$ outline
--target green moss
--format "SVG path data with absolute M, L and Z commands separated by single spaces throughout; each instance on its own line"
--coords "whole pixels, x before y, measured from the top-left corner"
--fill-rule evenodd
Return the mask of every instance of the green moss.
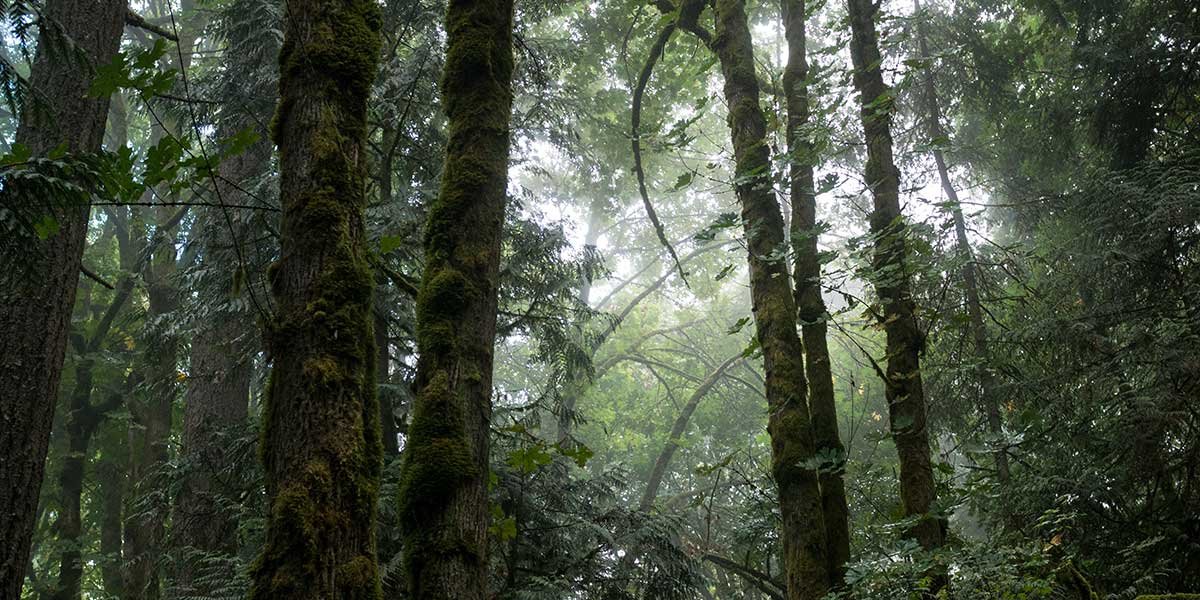
M 1170 593 L 1168 594 L 1142 595 L 1136 597 L 1135 600 L 1200 600 L 1200 594 L 1194 593 Z

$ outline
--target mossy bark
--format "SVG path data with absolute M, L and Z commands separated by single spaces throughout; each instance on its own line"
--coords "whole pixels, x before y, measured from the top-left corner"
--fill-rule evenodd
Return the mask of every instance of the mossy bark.
M 90 209 L 84 204 L 45 208 L 58 225 L 58 230 L 41 244 L 0 244 L 0 424 L 0 516 L 0 597 L 18 598 L 25 578 L 51 428 Z M 110 99 L 88 96 L 94 65 L 108 64 L 117 53 L 127 4 L 118 0 L 48 0 L 41 15 L 43 19 L 57 24 L 86 60 L 69 59 L 52 51 L 63 45 L 41 42 L 30 75 L 30 104 L 22 115 L 15 140 L 40 157 L 61 146 L 74 153 L 90 153 L 100 151 Z M 3 203 L 17 206 L 31 202 L 17 186 L 5 185 Z
M 790 236 L 794 255 L 793 282 L 804 347 L 810 409 L 817 449 L 844 461 L 845 449 L 840 439 L 827 336 L 827 312 L 821 292 L 821 267 L 813 166 L 816 160 L 816 148 L 812 138 L 813 124 L 810 119 L 809 74 L 806 45 L 806 4 L 804 0 L 783 0 L 783 16 L 788 47 L 788 58 L 782 81 L 787 109 L 786 133 L 790 164 L 789 181 L 792 216 Z M 819 475 L 827 544 L 827 560 L 831 586 L 840 586 L 844 581 L 846 564 L 850 557 L 849 515 L 843 478 L 843 464 L 822 471 Z
M 940 548 L 944 541 L 944 522 L 933 513 L 936 492 L 931 462 L 925 403 L 919 360 L 924 342 L 917 323 L 906 265 L 905 224 L 899 201 L 899 172 L 894 163 L 891 132 L 892 95 L 882 78 L 880 56 L 874 20 L 878 7 L 872 0 L 848 0 L 851 29 L 851 54 L 854 66 L 854 84 L 860 95 L 861 117 L 867 148 L 865 179 L 872 191 L 874 208 L 870 216 L 870 229 L 874 242 L 872 261 L 872 280 L 882 308 L 880 319 L 886 334 L 886 390 L 892 434 L 900 462 L 900 493 L 905 515 L 918 520 L 908 533 L 926 549 Z
M 757 335 L 764 356 L 772 454 L 772 472 L 777 485 L 783 521 L 783 542 L 789 600 L 814 599 L 824 596 L 829 588 L 825 529 L 817 471 L 809 464 L 816 450 L 808 404 L 802 347 L 796 325 L 796 308 L 789 282 L 783 219 L 770 180 L 769 150 L 765 140 L 766 122 L 760 104 L 751 37 L 742 0 L 717 0 L 715 4 L 716 29 L 712 45 L 721 65 L 735 160 L 736 194 L 739 200 L 749 253 L 751 294 Z
M 486 597 L 488 501 L 487 493 L 493 354 L 496 323 L 498 272 L 507 181 L 511 103 L 513 6 L 511 0 L 451 0 L 446 17 L 447 53 L 441 93 L 448 122 L 448 141 L 439 196 L 430 206 L 424 241 L 426 266 L 417 300 L 417 338 L 419 353 L 416 397 L 400 483 L 400 512 L 404 538 L 407 578 L 414 600 L 474 600 Z
M 375 519 L 382 456 L 374 374 L 375 351 L 370 313 L 374 280 L 366 255 L 363 215 L 366 203 L 366 104 L 377 69 L 381 21 L 379 6 L 371 0 L 290 0 L 286 3 L 284 40 L 280 55 L 280 100 L 271 131 L 280 153 L 281 257 L 267 272 L 277 307 L 266 328 L 267 349 L 273 364 L 264 408 L 262 452 L 269 505 L 265 546 L 252 568 L 251 599 L 375 599 L 381 596 L 376 552 Z

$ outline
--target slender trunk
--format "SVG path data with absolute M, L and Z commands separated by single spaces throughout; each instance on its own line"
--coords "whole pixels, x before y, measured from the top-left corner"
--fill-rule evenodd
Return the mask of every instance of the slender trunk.
M 960 271 L 975 354 L 976 364 L 975 371 L 980 392 L 979 405 L 985 417 L 989 433 L 998 440 L 1002 435 L 1002 419 L 995 391 L 995 379 L 987 365 L 990 359 L 986 329 L 984 323 L 976 273 L 975 257 L 967 236 L 965 219 L 959 203 L 959 198 L 950 178 L 947 164 L 940 145 L 950 139 L 943 125 L 933 74 L 929 71 L 923 83 L 927 106 L 926 124 L 928 137 L 933 145 L 932 151 L 942 188 L 950 205 L 956 238 L 956 251 L 961 264 Z M 998 479 L 1002 484 L 1009 481 L 1009 467 L 1007 451 L 1002 447 L 997 447 L 993 453 Z M 931 60 L 923 26 L 918 24 L 919 48 L 923 59 Z
M 60 494 L 61 499 L 55 527 L 56 537 L 64 548 L 60 561 L 58 582 L 52 600 L 72 600 L 80 598 L 80 587 L 83 571 L 83 566 L 80 540 L 82 532 L 81 503 L 86 464 L 92 434 L 100 421 L 100 417 L 93 409 L 90 403 L 92 388 L 94 360 L 85 357 L 77 363 L 75 387 L 70 396 L 66 421 L 68 447 L 59 476 Z
M 100 550 L 102 557 L 99 562 L 103 589 L 111 598 L 124 598 L 122 566 L 123 510 L 125 494 L 127 459 L 127 445 L 123 443 L 114 443 L 117 452 L 109 453 L 97 466 L 97 479 L 99 483 L 100 505 Z
M 366 103 L 377 70 L 381 16 L 377 4 L 369 0 L 287 0 L 284 39 L 280 55 L 280 100 L 272 132 L 280 154 L 281 257 L 268 272 L 277 307 L 265 333 L 273 364 L 264 410 L 262 452 L 269 505 L 266 543 L 252 571 L 251 599 L 371 599 L 381 597 L 376 548 L 375 521 L 382 453 L 374 372 L 375 351 L 370 311 L 374 279 L 367 261 L 363 215 L 366 207 Z
M 511 0 L 451 0 L 446 17 L 447 53 L 442 88 L 449 133 L 440 194 L 430 207 L 424 242 L 426 266 L 417 300 L 418 388 L 400 484 L 401 513 L 407 575 L 411 596 L 417 600 L 481 600 L 487 593 L 487 532 L 489 505 L 487 493 L 494 337 L 496 331 L 497 283 L 507 180 L 511 104 L 513 4 Z
M 576 418 L 575 412 L 579 397 L 583 394 L 586 383 L 580 373 L 569 373 L 568 385 L 563 388 L 557 419 L 557 439 L 560 444 L 569 443 Z M 600 233 L 600 222 L 605 203 L 600 199 L 595 199 L 590 203 L 584 239 L 585 251 L 594 252 Z M 585 275 L 580 279 L 578 296 L 580 303 L 586 306 L 590 303 L 592 283 L 589 276 Z M 600 346 L 595 344 L 591 349 L 589 359 L 594 357 Z
M 906 265 L 905 225 L 899 202 L 899 172 L 894 163 L 890 126 L 892 105 L 891 92 L 883 81 L 874 18 L 878 7 L 870 0 L 847 0 L 852 31 L 851 52 L 854 65 L 854 83 L 860 95 L 862 121 L 867 148 L 865 178 L 873 193 L 874 209 L 870 217 L 870 228 L 874 241 L 872 262 L 873 282 L 883 311 L 879 318 L 885 330 L 887 356 L 885 389 L 892 432 L 900 462 L 900 493 L 905 515 L 919 519 L 908 533 L 926 549 L 938 548 L 944 541 L 944 522 L 933 514 L 935 495 L 925 403 L 919 361 L 924 341 L 917 323 Z
M 777 485 L 783 523 L 783 543 L 789 600 L 822 598 L 829 589 L 825 528 L 817 472 L 807 464 L 816 454 L 809 411 L 801 342 L 796 328 L 796 309 L 789 282 L 782 215 L 770 181 L 769 149 L 765 140 L 766 122 L 760 105 L 752 42 L 742 0 L 716 0 L 716 34 L 712 46 L 721 64 L 736 166 L 735 170 L 736 190 L 749 251 L 751 296 L 758 339 L 764 357 L 769 415 L 768 429 L 772 443 L 772 470 Z
M 217 501 L 224 490 L 218 489 L 215 476 L 231 459 L 226 450 L 227 434 L 246 422 L 253 369 L 249 350 L 255 343 L 244 332 L 254 330 L 250 315 L 240 312 L 214 314 L 202 322 L 192 342 L 190 366 L 184 400 L 182 444 L 181 455 L 188 468 L 173 510 L 173 545 L 180 550 L 175 580 L 178 595 L 207 596 L 216 591 L 197 582 L 195 553 L 235 552 L 234 535 L 238 523 L 219 509 Z M 246 189 L 250 181 L 269 167 L 272 149 L 269 134 L 258 125 L 270 119 L 257 103 L 223 113 L 218 128 L 218 139 L 228 139 L 249 128 L 260 138 L 239 154 L 224 159 L 218 167 L 218 177 L 212 179 L 213 202 L 224 205 L 250 204 L 252 199 Z M 193 230 L 199 241 L 200 262 L 213 269 L 229 263 L 236 266 L 235 280 L 245 280 L 243 256 L 237 246 L 244 238 L 240 224 L 223 208 L 209 208 L 201 213 Z M 230 67 L 230 75 L 222 84 L 228 91 L 242 85 L 233 74 L 254 70 L 259 56 L 242 51 L 249 28 L 231 27 L 227 50 L 237 64 Z M 229 295 L 252 293 L 238 287 L 231 280 L 224 292 Z M 218 582 L 222 577 L 209 573 L 203 579 Z
M 177 393 L 177 364 L 179 340 L 165 325 L 166 320 L 180 307 L 175 282 L 175 247 L 173 230 L 164 228 L 171 218 L 166 208 L 160 208 L 154 235 L 167 238 L 147 247 L 151 258 L 144 271 L 148 297 L 147 324 L 142 355 L 146 362 L 143 367 L 146 390 L 144 399 L 130 403 L 133 425 L 130 429 L 130 471 L 135 509 L 126 525 L 126 586 L 127 598 L 152 600 L 160 597 L 160 579 L 157 564 L 165 531 L 163 521 L 169 508 L 157 492 L 162 487 L 161 472 L 169 457 L 169 439 L 172 426 L 172 412 Z
M 816 197 L 813 166 L 816 160 L 816 149 L 811 137 L 810 105 L 806 43 L 806 4 L 804 0 L 783 0 L 783 13 L 789 58 L 782 78 L 788 114 L 786 135 L 790 159 L 791 239 L 794 256 L 794 290 L 805 353 L 805 365 L 808 378 L 809 402 L 815 441 L 819 453 L 835 457 L 839 464 L 823 466 L 819 477 L 826 532 L 828 568 L 831 586 L 840 586 L 844 581 L 846 564 L 850 557 L 850 543 L 847 502 L 843 478 L 845 449 L 840 439 L 827 337 L 827 312 L 821 292 L 821 263 L 818 242 L 820 232 L 816 217 Z
M 386 312 L 387 308 L 376 303 L 374 313 L 374 332 L 376 348 L 376 376 L 378 384 L 390 384 L 390 340 L 388 330 L 389 323 Z M 398 433 L 394 411 L 393 395 L 389 393 L 379 393 L 379 399 L 381 430 L 384 455 L 387 460 L 400 455 L 398 444 Z
M 675 420 L 667 440 L 657 458 L 639 505 L 640 510 L 647 511 L 652 507 L 671 460 L 679 445 L 680 441 L 690 419 L 698 407 L 700 402 L 719 381 L 727 369 L 734 365 L 742 358 L 740 354 L 726 360 L 711 372 L 694 391 Z
M 246 422 L 253 366 L 239 339 L 247 327 L 235 317 L 228 317 L 210 329 L 201 330 L 192 341 L 190 368 L 185 391 L 181 456 L 187 468 L 172 514 L 172 545 L 182 551 L 175 557 L 179 565 L 174 584 L 178 595 L 207 596 L 216 591 L 197 582 L 198 553 L 236 552 L 236 520 L 220 507 L 219 500 L 223 494 L 216 474 L 226 469 L 233 458 L 228 453 L 228 435 Z M 221 580 L 213 573 L 206 573 L 206 581 Z
M 0 244 L 0 364 L 0 457 L 0 557 L 0 597 L 19 598 L 25 575 L 53 417 L 90 209 L 82 203 L 45 208 L 57 224 L 57 231 L 41 244 Z M 63 144 L 70 152 L 89 153 L 100 151 L 110 99 L 88 96 L 94 65 L 108 64 L 117 52 L 127 5 L 121 0 L 48 0 L 42 17 L 56 23 L 87 61 L 75 60 L 54 53 L 57 43 L 41 42 L 30 76 L 30 102 L 22 116 L 15 140 L 41 157 Z M 29 206 L 22 188 L 6 184 L 0 205 Z

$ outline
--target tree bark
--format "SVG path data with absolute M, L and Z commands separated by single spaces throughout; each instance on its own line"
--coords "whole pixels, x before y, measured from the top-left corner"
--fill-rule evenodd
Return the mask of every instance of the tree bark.
M 377 70 L 382 16 L 372 0 L 287 0 L 285 8 L 284 42 L 280 54 L 280 98 L 272 133 L 280 154 L 281 257 L 267 272 L 277 307 L 265 334 L 273 366 L 264 409 L 262 453 L 269 506 L 265 546 L 252 570 L 251 599 L 375 599 L 381 596 L 376 550 L 375 521 L 382 453 L 374 368 L 375 354 L 371 315 L 374 278 L 368 263 L 363 219 L 366 203 L 366 104 Z
M 883 80 L 874 18 L 878 7 L 870 0 L 847 0 L 852 33 L 851 52 L 854 68 L 854 84 L 860 95 L 862 121 L 867 148 L 865 178 L 873 194 L 874 209 L 870 216 L 870 229 L 874 242 L 872 261 L 872 278 L 883 312 L 879 317 L 886 334 L 887 365 L 885 382 L 892 436 L 898 452 L 900 467 L 900 493 L 905 515 L 918 521 L 907 533 L 927 549 L 937 548 L 944 543 L 944 522 L 932 513 L 936 492 L 931 463 L 925 404 L 919 359 L 925 341 L 917 323 L 906 265 L 905 225 L 899 202 L 899 172 L 894 163 L 890 126 L 892 105 L 892 95 Z
M 235 318 L 224 319 L 210 329 L 201 330 L 192 341 L 190 369 L 185 392 L 181 454 L 187 469 L 172 514 L 172 545 L 181 550 L 175 558 L 180 562 L 173 585 L 179 595 L 207 596 L 215 591 L 196 582 L 196 553 L 235 552 L 237 522 L 220 508 L 218 501 L 222 493 L 216 474 L 225 469 L 232 459 L 227 450 L 228 434 L 246 422 L 253 367 L 246 353 L 241 350 L 239 337 L 247 328 Z
M 844 582 L 846 564 L 850 557 L 849 515 L 843 478 L 845 450 L 840 438 L 827 337 L 827 312 L 821 292 L 821 263 L 818 241 L 820 232 L 816 217 L 816 197 L 813 166 L 817 158 L 815 145 L 812 141 L 806 43 L 806 4 L 804 0 L 783 0 L 783 15 L 788 46 L 788 58 L 782 81 L 788 113 L 786 133 L 790 168 L 790 197 L 792 210 L 791 241 L 795 257 L 793 266 L 794 292 L 800 321 L 808 380 L 809 404 L 817 450 L 837 457 L 838 464 L 823 467 L 819 476 L 827 545 L 827 558 L 830 583 L 837 588 Z
M 497 282 L 506 193 L 511 106 L 513 6 L 511 0 L 451 0 L 446 17 L 447 52 L 442 91 L 449 133 L 440 194 L 430 207 L 424 242 L 426 266 L 417 300 L 417 339 L 419 351 L 417 393 L 400 484 L 401 520 L 410 593 L 415 600 L 477 600 L 485 597 L 489 503 L 487 493 L 494 337 L 496 332 Z
M 944 128 L 933 75 L 931 70 L 924 79 L 923 86 L 927 104 L 926 127 L 941 186 L 947 198 L 954 225 L 958 258 L 962 263 L 960 270 L 976 361 L 975 372 L 980 391 L 979 406 L 984 415 L 989 433 L 996 438 L 1002 437 L 1002 419 L 995 391 L 995 380 L 988 365 L 990 355 L 986 328 L 984 324 L 976 274 L 975 257 L 966 233 L 966 224 L 957 193 L 950 178 L 948 167 L 940 145 L 949 142 L 949 135 Z M 992 451 L 998 479 L 1002 484 L 1008 482 L 1010 469 L 1006 450 L 1001 446 Z M 931 60 L 923 25 L 918 20 L 918 39 L 920 52 L 924 60 Z M 920 10 L 919 1 L 915 7 Z
M 0 597 L 19 598 L 28 564 L 31 540 L 68 333 L 89 214 L 86 203 L 46 208 L 57 223 L 58 231 L 32 249 L 26 245 L 0 245 L 0 266 L 6 273 L 0 293 L 0 456 L 5 457 L 0 463 Z M 43 38 L 31 71 L 29 102 L 22 115 L 15 140 L 40 157 L 61 146 L 76 154 L 100 151 L 110 99 L 88 96 L 94 66 L 110 63 L 118 49 L 127 4 L 119 0 L 49 0 L 42 19 L 57 26 L 56 34 L 68 36 L 87 61 L 58 56 L 46 39 L 51 28 L 42 26 Z M 25 192 L 13 185 L 4 186 L 5 203 L 24 203 Z M 21 267 L 15 277 L 10 271 L 12 267 Z
M 814 457 L 815 445 L 809 411 L 801 342 L 796 328 L 796 308 L 789 283 L 782 215 L 770 181 L 769 149 L 765 140 L 766 124 L 760 104 L 752 41 L 742 0 L 716 0 L 716 31 L 712 46 L 721 65 L 735 160 L 735 187 L 748 246 L 752 302 L 758 340 L 764 357 L 769 415 L 768 429 L 772 445 L 772 472 L 777 485 L 783 523 L 783 540 L 788 599 L 793 600 L 822 598 L 829 590 L 825 528 L 817 473 L 808 463 Z
M 235 552 L 233 536 L 238 523 L 218 508 L 217 501 L 222 491 L 213 477 L 232 460 L 226 451 L 227 433 L 246 422 L 253 369 L 249 349 L 253 344 L 244 333 L 253 330 L 251 316 L 240 311 L 214 315 L 202 323 L 192 342 L 190 366 L 185 394 L 181 454 L 188 468 L 173 510 L 173 546 L 180 550 L 174 582 L 179 595 L 211 596 L 213 590 L 197 583 L 195 553 Z M 252 199 L 246 189 L 250 181 L 269 167 L 272 149 L 269 133 L 259 126 L 270 118 L 257 103 L 221 112 L 217 139 L 226 140 L 249 128 L 260 137 L 241 153 L 224 159 L 211 182 L 214 202 L 221 205 L 250 204 Z M 200 260 L 210 265 L 232 262 L 239 271 L 243 270 L 239 223 L 230 218 L 225 208 L 205 208 L 194 227 L 200 246 Z M 242 83 L 236 78 L 259 67 L 258 56 L 241 51 L 252 30 L 235 26 L 230 29 L 227 50 L 235 63 L 222 83 L 226 90 L 236 90 Z M 229 295 L 254 292 L 236 289 L 232 280 L 223 291 Z M 244 274 L 236 273 L 237 279 L 245 279 Z M 274 97 L 274 89 L 265 96 Z

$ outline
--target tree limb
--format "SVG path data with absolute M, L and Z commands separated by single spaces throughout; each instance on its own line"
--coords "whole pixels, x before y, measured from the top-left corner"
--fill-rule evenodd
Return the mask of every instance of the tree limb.
M 178 37 L 173 33 L 163 28 L 149 22 L 142 16 L 131 9 L 128 9 L 125 16 L 125 24 L 132 27 L 142 29 L 164 38 L 175 42 L 179 41 Z

